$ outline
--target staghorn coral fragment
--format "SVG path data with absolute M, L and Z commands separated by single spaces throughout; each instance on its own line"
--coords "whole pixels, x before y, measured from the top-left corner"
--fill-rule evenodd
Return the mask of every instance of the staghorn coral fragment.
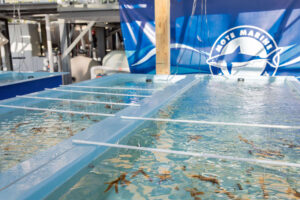
M 264 199 L 268 199 L 269 197 L 269 195 L 267 191 L 266 192 L 265 182 L 264 184 L 265 180 L 264 182 L 264 177 L 260 177 L 259 179 L 259 183 L 261 187 L 261 191 L 262 189 Z
M 204 195 L 204 192 L 197 190 L 199 189 L 193 188 L 186 188 L 185 190 L 190 193 L 191 197 L 195 197 L 199 195 Z
M 211 182 L 213 184 L 215 184 L 220 185 L 218 179 L 217 179 L 213 177 L 207 177 L 200 175 L 193 175 L 190 177 L 195 178 L 196 178 L 202 181 Z
M 115 192 L 118 193 L 118 184 L 120 184 L 125 185 L 123 184 L 129 185 L 131 182 L 127 180 L 126 181 L 126 177 L 127 173 L 124 173 L 122 174 L 116 179 L 110 182 L 108 182 L 104 183 L 109 185 L 108 186 L 104 192 L 108 192 L 114 185 L 115 188 Z

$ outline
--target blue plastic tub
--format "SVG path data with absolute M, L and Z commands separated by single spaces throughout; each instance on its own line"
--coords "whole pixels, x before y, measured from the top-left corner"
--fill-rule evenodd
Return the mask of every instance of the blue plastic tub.
M 40 91 L 45 89 L 46 88 L 52 88 L 57 87 L 62 84 L 62 75 L 66 73 L 59 73 L 37 72 L 1 72 L 0 75 L 0 100 L 14 97 L 18 95 L 28 94 L 34 92 Z

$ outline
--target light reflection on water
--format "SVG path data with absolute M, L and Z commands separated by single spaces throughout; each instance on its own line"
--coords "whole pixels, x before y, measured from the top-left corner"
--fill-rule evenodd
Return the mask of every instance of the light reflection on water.
M 0 162 L 0 171 L 4 171 L 24 160 L 41 151 L 57 144 L 63 140 L 68 138 L 85 129 L 91 125 L 103 119 L 103 117 L 95 116 L 88 116 L 80 115 L 82 116 L 68 114 L 32 111 L 18 111 L 19 115 L 8 114 L 6 119 L 0 122 L 0 151 L 1 155 Z
M 138 152 L 134 150 L 118 150 L 114 149 L 109 151 L 87 167 L 79 174 L 49 197 L 49 199 L 80 199 L 84 198 L 93 199 L 190 199 L 191 195 L 189 191 L 192 187 L 206 194 L 197 196 L 206 199 L 223 199 L 228 197 L 224 191 L 229 192 L 237 198 L 238 197 L 245 199 L 263 199 L 263 194 L 260 182 L 264 177 L 264 184 L 270 196 L 276 196 L 280 199 L 288 199 L 293 196 L 287 192 L 289 188 L 299 188 L 299 170 L 293 168 L 256 165 L 238 162 L 213 159 L 206 159 L 157 153 L 143 152 Z M 202 138 L 198 140 L 190 140 L 190 136 L 199 135 L 198 127 L 189 125 L 185 125 L 186 131 L 177 131 L 179 127 L 174 128 L 174 125 L 152 122 L 148 122 L 142 127 L 135 131 L 133 136 L 125 139 L 122 143 L 136 146 L 139 144 L 146 147 L 182 150 L 211 153 L 217 153 L 223 155 L 231 155 L 239 157 L 262 158 L 251 147 L 232 135 L 228 137 L 214 134 L 212 126 L 210 132 L 201 132 Z M 128 186 L 119 184 L 117 194 L 113 186 L 108 192 L 104 192 L 108 186 L 107 182 L 111 182 L 120 176 L 122 173 L 126 173 L 126 179 L 132 183 Z M 281 153 L 285 155 L 284 160 L 295 162 L 300 151 L 283 146 L 280 147 Z M 192 177 L 199 174 L 206 177 L 214 177 L 220 182 L 220 186 Z M 141 174 L 131 178 L 133 174 L 141 168 L 149 175 L 152 181 Z M 239 130 L 239 134 L 245 137 L 249 133 Z M 266 159 L 280 160 L 283 158 L 274 156 Z M 295 132 L 291 131 L 288 135 L 295 137 Z M 249 149 L 253 151 L 252 155 L 248 154 Z M 222 137 L 226 141 L 222 145 Z M 165 180 L 162 178 L 167 174 Z M 270 143 L 268 148 L 272 148 Z
M 167 154 L 111 149 L 97 159 L 48 197 L 48 199 L 197 199 L 296 199 L 300 187 L 299 178 L 300 170 L 292 167 L 280 167 L 225 160 L 199 158 Z M 300 138 L 298 129 L 283 129 L 248 127 L 241 127 L 166 123 L 168 122 L 146 122 L 132 133 L 120 143 L 129 145 L 197 152 L 211 153 L 246 158 L 265 159 L 297 163 L 300 155 Z M 284 125 L 299 125 L 300 102 L 291 95 L 288 88 L 270 85 L 260 86 L 227 84 L 210 81 L 194 87 L 176 101 L 165 107 L 154 117 L 165 118 L 234 122 L 255 123 L 264 123 Z M 118 179 L 123 176 L 132 183 L 125 184 L 120 180 L 110 188 L 108 183 Z M 141 168 L 150 178 L 140 173 L 134 176 Z
M 42 151 L 57 144 L 62 141 L 84 130 L 94 124 L 104 119 L 105 117 L 86 115 L 69 114 L 52 112 L 18 110 L 2 115 L 0 122 L 0 173 L 8 169 Z M 59 94 L 58 98 L 97 101 L 103 101 L 109 104 L 102 104 L 82 103 L 63 101 L 44 101 L 28 106 L 33 107 L 69 111 L 74 111 L 98 113 L 106 113 L 113 114 L 127 107 L 122 105 L 111 105 L 109 102 L 122 103 L 139 103 L 144 98 L 131 96 L 120 96 L 84 94 L 76 93 L 54 92 L 52 93 Z M 113 87 L 155 88 L 163 88 L 165 84 L 131 82 L 127 81 L 117 80 L 108 86 Z M 93 89 L 93 91 L 114 93 L 118 93 L 140 95 L 151 95 L 154 91 L 125 90 Z M 25 99 L 22 103 L 18 102 L 18 106 L 25 106 L 34 99 Z M 52 97 L 47 93 L 38 93 L 34 96 L 45 97 Z M 6 103 L 8 105 L 17 105 L 14 100 Z M 91 89 L 82 89 L 88 91 Z M 15 100 L 21 100 L 17 98 Z
M 1 74 L 0 72 L 0 85 L 1 85 L 14 82 L 30 79 L 35 77 L 32 75 L 19 73 L 11 74 Z M 34 75 L 37 77 L 41 77 L 41 75 L 38 76 Z

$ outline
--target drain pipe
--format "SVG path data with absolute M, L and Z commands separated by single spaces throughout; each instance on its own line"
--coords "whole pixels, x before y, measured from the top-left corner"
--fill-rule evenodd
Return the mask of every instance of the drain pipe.
M 46 32 L 47 37 L 47 41 L 48 55 L 49 64 L 50 68 L 50 72 L 54 72 L 54 64 L 53 59 L 52 44 L 51 35 L 50 22 L 49 15 L 45 15 Z

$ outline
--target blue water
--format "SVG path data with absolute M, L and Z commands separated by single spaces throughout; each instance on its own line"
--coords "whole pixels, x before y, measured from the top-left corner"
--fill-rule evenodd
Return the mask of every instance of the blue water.
M 7 74 L 2 74 L 1 72 L 0 77 L 0 84 L 8 83 L 17 81 L 24 80 L 28 79 L 28 77 L 33 78 L 35 77 L 31 75 L 22 74 L 24 73 Z
M 263 84 L 253 82 L 249 83 L 240 83 L 228 81 L 225 85 L 224 82 L 215 79 L 211 80 L 206 80 L 200 83 L 202 84 L 194 87 L 185 94 L 189 97 L 179 99 L 180 103 L 171 105 L 181 112 L 175 113 L 174 118 L 178 118 L 213 121 L 232 122 L 256 123 L 265 124 L 296 125 L 300 125 L 300 118 L 298 117 L 300 112 L 300 97 L 298 93 L 281 82 L 277 83 L 276 80 L 274 83 L 270 82 Z
M 292 167 L 281 167 L 227 160 L 209 159 L 158 153 L 142 152 L 134 150 L 126 150 L 110 149 L 87 166 L 79 173 L 50 195 L 47 199 L 179 199 L 296 199 L 300 188 L 300 170 Z M 300 129 L 283 129 L 234 126 L 184 124 L 163 122 L 145 122 L 138 128 L 130 134 L 119 143 L 137 146 L 208 153 L 244 158 L 263 159 L 299 163 L 300 147 Z M 295 126 L 299 125 L 300 101 L 296 93 L 284 84 L 274 82 L 265 84 L 243 83 L 209 80 L 204 80 L 177 99 L 164 107 L 152 117 L 178 119 L 188 119 L 227 122 L 259 123 Z M 115 180 L 119 183 L 109 188 L 109 183 Z M 142 169 L 147 175 L 141 174 Z M 118 181 L 119 176 L 124 181 Z M 208 177 L 212 181 L 207 181 Z
M 53 75 L 58 75 L 58 73 L 54 74 L 56 73 L 40 72 L 13 72 L 7 71 L 9 72 L 0 72 L 0 85 L 4 85 L 9 83 L 13 83 L 16 82 L 30 79 L 37 78 L 45 77 Z
M 103 117 L 95 116 L 76 115 L 57 113 L 34 111 L 19 110 L 12 113 L 6 114 L 4 119 L 1 120 L 0 125 L 1 129 L 0 130 L 0 171 L 4 171 L 25 160 L 30 158 L 33 155 L 55 145 L 63 140 L 68 138 L 85 129 L 95 123 L 103 119 Z
M 21 110 L 17 109 L 0 115 L 0 173 L 8 169 L 42 151 L 84 130 L 94 124 L 102 120 L 107 117 L 96 116 L 85 114 L 73 114 L 44 111 L 39 111 Z M 109 102 L 106 104 L 99 104 L 76 102 L 49 100 L 42 100 L 15 98 L 11 100 L 1 102 L 1 104 L 49 109 L 68 111 L 114 114 L 127 107 L 123 105 L 115 105 L 109 104 L 110 102 L 119 103 L 138 103 L 145 98 L 143 97 L 103 95 L 98 94 L 70 93 L 55 91 L 47 91 L 34 94 L 31 96 L 81 100 L 100 101 Z M 145 78 L 140 80 L 130 81 L 121 79 L 114 81 L 101 82 L 101 80 L 96 80 L 89 82 L 89 86 L 104 86 L 109 83 L 109 87 L 114 87 L 118 86 L 123 87 L 148 88 L 162 88 L 165 84 L 145 83 Z M 124 90 L 100 89 L 72 88 L 73 90 L 82 91 L 91 91 L 111 93 L 117 93 L 139 95 L 152 95 L 155 91 Z M 63 87 L 60 89 L 69 89 L 71 88 Z

